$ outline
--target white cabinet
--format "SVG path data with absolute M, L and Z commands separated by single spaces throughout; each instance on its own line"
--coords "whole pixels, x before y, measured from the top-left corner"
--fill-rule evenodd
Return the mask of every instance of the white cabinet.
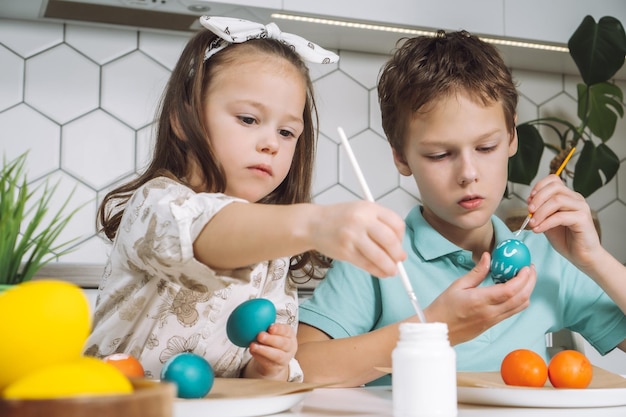
M 423 28 L 454 30 L 464 29 L 477 34 L 545 41 L 553 43 L 566 43 L 572 33 L 585 15 L 592 15 L 596 20 L 607 15 L 614 16 L 624 23 L 626 19 L 626 0 L 604 0 L 600 1 L 580 0 L 442 0 L 435 1 L 429 0 L 314 0 L 283 0 L 282 12 L 295 13 L 341 19 L 364 21 Z M 260 4 L 252 1 L 236 1 L 232 3 L 249 3 Z
M 361 1 L 357 0 L 284 0 L 284 12 L 312 14 L 351 20 L 366 21 L 409 27 L 444 29 L 454 30 L 463 29 L 474 32 L 500 34 L 504 32 L 503 21 L 503 0 L 446 0 L 442 1 L 422 0 L 390 0 L 386 1 L 374 0 Z
M 540 40 L 558 43 L 566 43 L 573 32 L 586 15 L 591 15 L 596 21 L 605 16 L 613 16 L 626 25 L 626 0 L 604 0 L 600 1 L 580 0 L 504 0 L 504 35 L 508 37 Z

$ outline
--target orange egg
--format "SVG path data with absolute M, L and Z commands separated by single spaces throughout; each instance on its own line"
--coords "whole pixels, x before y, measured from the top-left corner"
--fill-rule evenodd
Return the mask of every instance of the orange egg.
M 124 353 L 117 353 L 104 357 L 103 361 L 108 363 L 114 366 L 122 372 L 126 377 L 131 378 L 140 378 L 144 377 L 144 370 L 142 365 L 136 358 L 131 355 Z

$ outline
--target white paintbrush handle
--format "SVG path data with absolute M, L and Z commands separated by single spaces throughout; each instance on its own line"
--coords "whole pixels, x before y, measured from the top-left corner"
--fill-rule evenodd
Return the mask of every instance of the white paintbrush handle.
M 374 202 L 374 199 L 368 186 L 345 133 L 341 127 L 338 127 L 338 132 L 353 168 L 367 201 Z M 397 266 L 399 275 L 412 304 L 419 319 L 422 323 L 426 323 L 424 313 L 420 307 L 415 293 L 410 282 L 408 275 L 402 263 L 398 261 Z

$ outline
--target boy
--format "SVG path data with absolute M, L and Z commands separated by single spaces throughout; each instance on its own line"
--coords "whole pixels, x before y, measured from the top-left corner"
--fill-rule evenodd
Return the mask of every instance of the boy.
M 415 207 L 406 218 L 405 248 L 409 256 L 404 263 L 428 322 L 447 322 L 450 340 L 457 353 L 457 370 L 496 371 L 506 353 L 519 348 L 532 349 L 548 360 L 544 334 L 566 328 L 579 332 L 603 354 L 617 347 L 626 350 L 626 269 L 601 246 L 587 205 L 581 196 L 568 188 L 553 174 L 535 184 L 528 201 L 532 227 L 517 237 L 530 248 L 533 265 L 522 269 L 517 276 L 503 284 L 494 285 L 489 275 L 490 254 L 496 244 L 515 235 L 494 215 L 506 188 L 508 158 L 517 152 L 516 115 L 517 94 L 511 75 L 495 48 L 464 31 L 447 34 L 441 30 L 436 38 L 420 37 L 406 40 L 382 70 L 378 86 L 384 131 L 391 145 L 396 166 L 402 175 L 413 176 L 422 196 L 422 206 Z M 370 382 L 384 375 L 374 367 L 391 367 L 391 353 L 397 340 L 400 321 L 418 321 L 399 279 L 380 280 L 347 263 L 335 262 L 311 298 L 301 306 L 297 357 L 304 371 L 305 381 L 326 382 L 342 381 L 340 385 L 355 386 Z M 376 383 L 390 383 L 387 375 Z

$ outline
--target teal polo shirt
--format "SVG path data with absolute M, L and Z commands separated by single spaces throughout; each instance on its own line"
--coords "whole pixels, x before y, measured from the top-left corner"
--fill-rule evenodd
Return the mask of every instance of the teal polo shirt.
M 545 334 L 564 328 L 568 328 L 579 333 L 602 354 L 606 354 L 626 337 L 626 317 L 597 284 L 554 250 L 544 235 L 526 231 L 516 237 L 500 219 L 493 215 L 492 222 L 494 227 L 496 243 L 511 238 L 522 240 L 528 247 L 537 272 L 537 282 L 527 309 L 497 324 L 470 341 L 454 346 L 457 356 L 457 371 L 497 371 L 505 355 L 513 350 L 522 348 L 531 349 L 549 360 Z M 378 279 L 349 263 L 336 261 L 315 290 L 312 297 L 301 304 L 299 311 L 299 321 L 315 327 L 334 338 L 343 338 L 362 334 L 397 322 L 415 314 L 400 277 Z M 427 306 L 453 282 L 470 271 L 475 265 L 470 252 L 459 247 L 444 238 L 425 221 L 418 205 L 406 216 L 406 230 L 404 244 L 408 257 L 404 264 L 422 309 Z M 495 285 L 489 275 L 479 286 Z M 390 383 L 389 377 L 379 379 L 376 383 Z

